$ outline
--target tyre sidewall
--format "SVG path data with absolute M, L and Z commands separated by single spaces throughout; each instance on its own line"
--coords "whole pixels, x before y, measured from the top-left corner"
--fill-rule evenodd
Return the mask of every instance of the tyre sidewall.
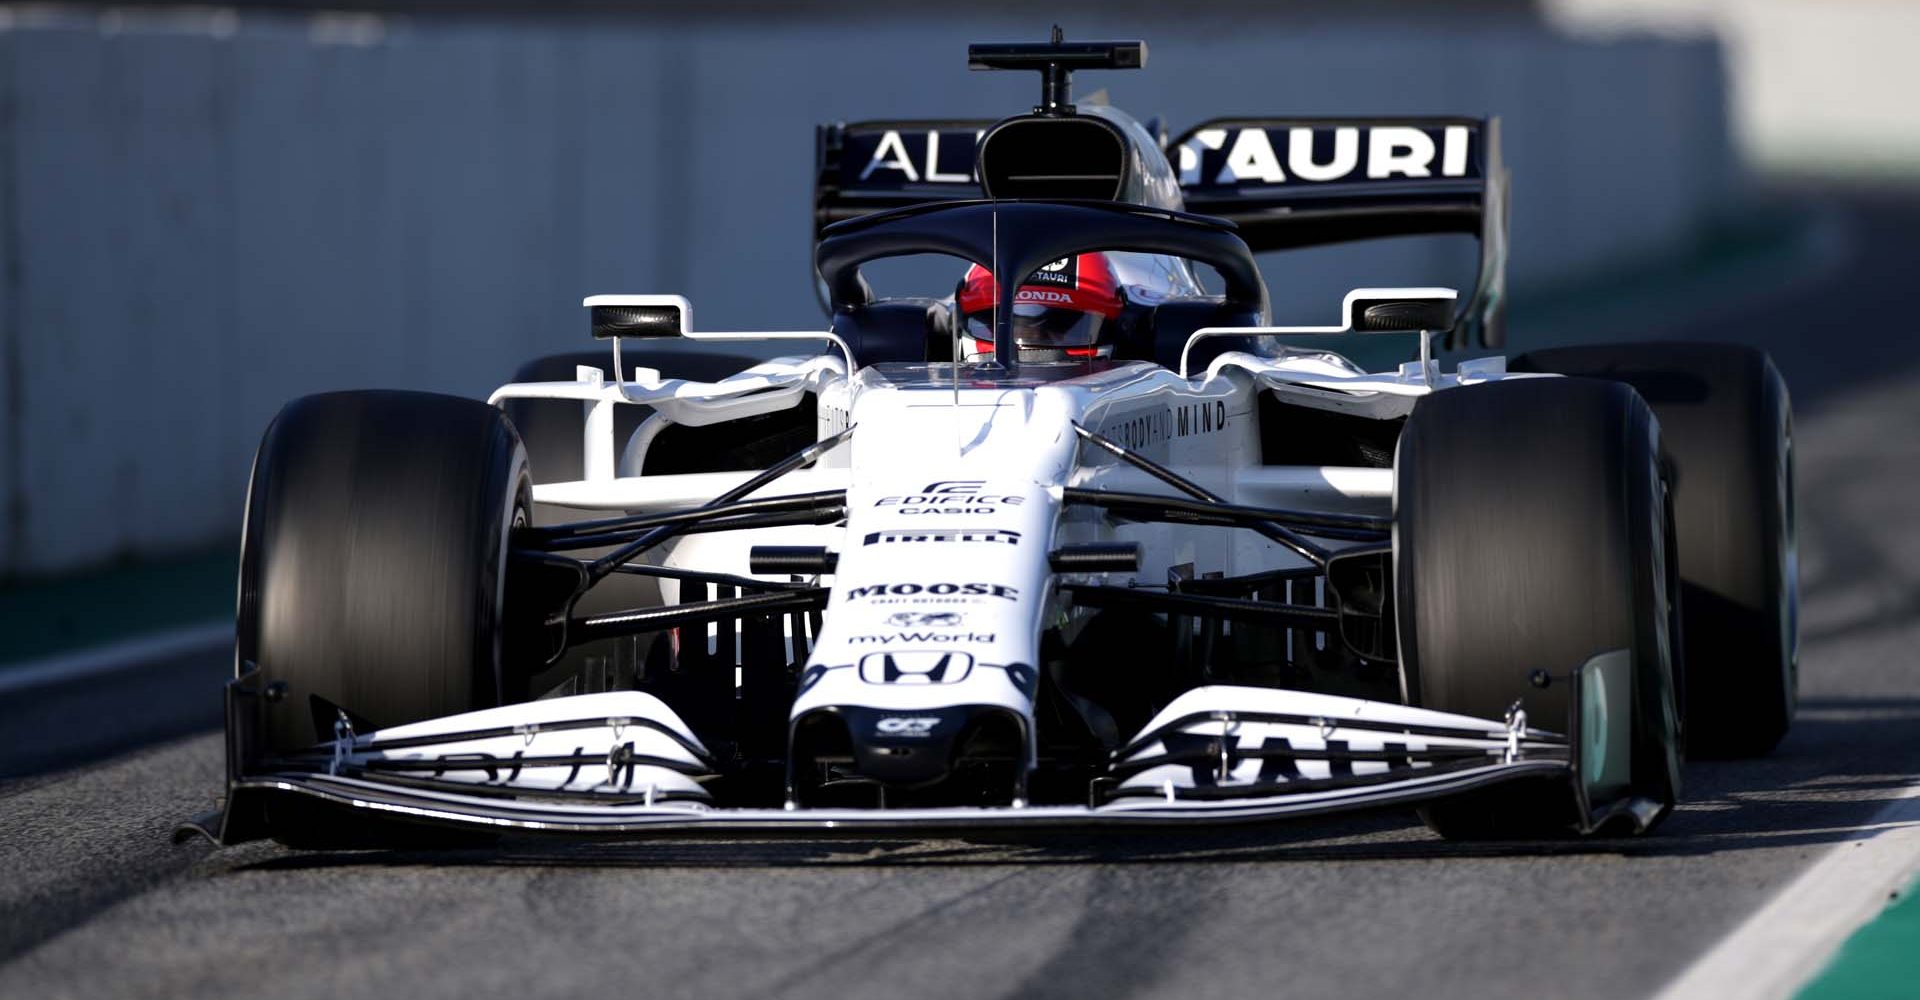
M 1678 792 L 1679 766 L 1667 589 L 1667 529 L 1657 420 L 1629 386 L 1586 379 L 1531 379 L 1446 390 L 1423 401 L 1411 417 L 1396 460 L 1396 616 L 1405 694 L 1411 704 L 1497 721 L 1516 702 L 1527 708 L 1529 725 L 1562 733 L 1570 730 L 1574 670 L 1593 656 L 1620 648 L 1631 648 L 1635 665 L 1633 793 L 1669 807 Z M 1503 792 L 1499 787 L 1460 808 L 1441 803 L 1428 811 L 1455 835 L 1500 836 L 1545 833 L 1540 817 L 1573 818 L 1571 786 Z
M 517 698 L 504 661 L 506 563 L 513 524 L 525 517 L 531 489 L 527 455 L 511 425 L 498 411 L 472 400 L 421 393 L 364 392 L 307 397 L 289 404 L 268 428 L 254 463 L 243 533 L 236 653 L 242 669 L 257 663 L 269 691 L 268 743 L 282 753 L 332 737 L 330 728 L 313 715 L 332 704 L 360 725 L 389 726 L 497 705 Z

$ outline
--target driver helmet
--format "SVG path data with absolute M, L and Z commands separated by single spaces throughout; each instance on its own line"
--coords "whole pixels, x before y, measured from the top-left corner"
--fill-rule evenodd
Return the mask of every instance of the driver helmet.
M 1102 253 L 1088 253 L 1055 261 L 1030 274 L 1016 291 L 1012 326 L 1021 362 L 1078 360 L 1110 357 L 1124 303 L 1113 267 Z M 994 348 L 994 311 L 998 298 L 997 284 L 991 271 L 975 263 L 969 268 L 956 295 L 957 308 L 965 320 L 966 343 L 963 352 L 970 361 L 992 357 Z

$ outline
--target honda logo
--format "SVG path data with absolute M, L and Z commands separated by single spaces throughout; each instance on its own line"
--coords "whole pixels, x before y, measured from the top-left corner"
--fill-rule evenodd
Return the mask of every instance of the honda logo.
M 876 684 L 913 684 L 922 685 L 955 683 L 965 679 L 973 668 L 973 658 L 970 654 L 955 652 L 899 651 L 868 654 L 859 661 L 859 672 L 863 681 Z

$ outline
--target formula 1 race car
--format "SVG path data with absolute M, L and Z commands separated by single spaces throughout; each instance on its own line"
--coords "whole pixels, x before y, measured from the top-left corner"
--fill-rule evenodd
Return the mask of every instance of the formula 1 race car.
M 603 294 L 586 299 L 593 336 L 612 343 L 612 372 L 568 354 L 537 360 L 485 402 L 414 392 L 345 392 L 296 399 L 268 427 L 251 478 L 244 530 L 235 678 L 226 689 L 228 776 L 223 809 L 186 826 L 227 844 L 263 837 L 326 848 L 468 832 L 938 831 L 1240 822 L 1410 805 L 1445 837 L 1491 838 L 1651 830 L 1677 801 L 1683 753 L 1765 753 L 1794 715 L 1797 634 L 1790 411 L 1784 383 L 1764 353 L 1724 344 L 1608 344 L 1439 363 L 1436 351 L 1501 347 L 1507 198 L 1497 119 L 1212 120 L 1170 141 L 1114 108 L 1071 103 L 1071 71 L 1142 66 L 1143 43 L 1065 43 L 973 45 L 973 67 L 1040 71 L 1040 106 L 997 122 L 873 122 L 819 130 L 815 262 L 831 328 L 769 333 L 706 333 L 680 296 Z M 1333 325 L 1273 326 L 1255 252 L 1436 232 L 1478 236 L 1481 268 L 1473 290 L 1390 287 L 1347 290 Z M 878 298 L 862 271 L 877 260 L 927 253 L 956 257 L 965 274 L 947 298 Z M 1379 373 L 1296 339 L 1303 334 L 1404 334 L 1411 360 Z M 733 354 L 735 340 L 775 344 L 780 356 Z

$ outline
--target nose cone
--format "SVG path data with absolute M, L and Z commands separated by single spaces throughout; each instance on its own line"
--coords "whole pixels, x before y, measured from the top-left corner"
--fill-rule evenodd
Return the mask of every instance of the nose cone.
M 1020 796 L 1027 738 L 1025 717 L 1004 707 L 989 705 L 950 705 L 910 710 L 838 705 L 812 713 L 797 725 L 794 751 L 799 772 L 825 770 L 823 774 L 795 776 L 814 779 L 816 789 L 828 783 L 849 782 L 881 786 L 890 791 L 923 791 L 917 802 L 953 804 L 1005 803 Z M 798 797 L 812 802 L 820 797 L 809 789 Z
M 954 762 L 959 738 L 975 708 L 950 707 L 914 712 L 849 707 L 840 712 L 849 734 L 855 771 L 861 776 L 891 785 L 910 787 L 930 785 L 948 777 Z
M 831 598 L 811 650 L 791 712 L 793 793 L 799 803 L 871 804 L 877 787 L 883 804 L 1003 804 L 1022 797 L 1035 756 L 1031 725 L 1042 620 L 1052 595 L 1049 559 L 1059 503 L 1050 487 L 1063 479 L 1074 448 L 1069 407 L 1039 405 L 1034 391 L 1017 387 L 951 388 L 936 392 L 884 387 L 862 393 L 852 407 L 864 442 L 853 453 L 846 525 L 831 583 Z

